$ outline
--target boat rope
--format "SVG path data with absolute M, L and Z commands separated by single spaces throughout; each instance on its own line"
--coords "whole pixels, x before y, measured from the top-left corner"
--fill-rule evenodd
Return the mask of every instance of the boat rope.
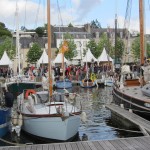
M 36 12 L 35 25 L 35 29 L 37 27 L 38 17 L 40 9 L 41 1 L 42 0 L 39 0 L 38 5 L 37 12 Z
M 142 133 L 142 131 L 129 130 L 120 128 L 115 128 L 117 127 L 108 126 L 111 127 L 113 129 L 119 130 L 122 131 L 131 132 L 138 133 Z
M 8 141 L 4 139 L 0 138 L 0 142 L 1 141 L 5 143 L 17 146 L 26 146 L 26 144 L 21 144 Z

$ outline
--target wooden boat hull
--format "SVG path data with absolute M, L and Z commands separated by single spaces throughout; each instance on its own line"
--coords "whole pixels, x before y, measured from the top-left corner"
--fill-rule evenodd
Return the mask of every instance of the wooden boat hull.
M 127 86 L 139 86 L 140 84 L 139 79 L 129 79 L 125 80 L 126 87 Z
M 96 86 L 96 83 L 94 82 L 84 82 L 80 81 L 80 86 L 83 88 L 92 88 Z
M 134 113 L 135 113 L 147 119 L 149 119 L 150 115 L 150 101 L 149 103 L 146 101 L 144 101 L 139 98 L 134 97 L 135 92 L 134 94 L 133 92 L 133 96 L 127 94 L 120 90 L 116 88 L 113 88 L 113 101 L 116 102 L 114 103 L 118 105 L 123 104 L 125 109 L 130 110 L 128 109 L 132 109 Z
M 46 139 L 50 141 L 50 140 L 63 141 L 67 141 L 73 137 L 78 133 L 78 129 L 80 124 L 80 116 L 78 115 L 73 116 L 67 117 L 64 119 L 60 117 L 33 117 L 25 116 L 23 117 L 24 123 L 22 127 L 23 130 L 28 133 L 32 135 L 33 136 L 40 137 Z
M 11 109 L 9 108 L 0 108 L 0 137 L 2 137 L 6 135 L 9 131 L 10 122 L 11 116 Z

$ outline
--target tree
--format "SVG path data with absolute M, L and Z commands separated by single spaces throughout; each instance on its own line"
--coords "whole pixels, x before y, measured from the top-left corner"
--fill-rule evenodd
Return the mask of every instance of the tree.
M 42 37 L 43 36 L 45 31 L 45 27 L 39 27 L 35 29 L 35 32 L 39 35 L 37 36 Z
M 140 59 L 140 36 L 138 37 L 136 37 L 134 41 L 132 43 L 131 50 L 135 60 Z M 149 59 L 150 56 L 150 43 L 146 43 L 146 54 Z
M 12 37 L 12 35 L 10 31 L 6 28 L 4 23 L 0 22 L 0 38 L 6 37 L 9 36 L 7 37 Z
M 102 52 L 103 48 L 105 48 L 108 54 L 111 56 L 112 52 L 112 45 L 106 33 L 105 34 L 104 32 L 100 38 L 99 42 L 98 43 L 98 55 L 99 57 Z
M 95 39 L 92 39 L 88 42 L 87 47 L 88 48 L 92 51 L 91 52 L 94 56 L 94 57 L 98 58 L 100 51 L 99 53 L 98 47 L 95 41 L 93 40 Z
M 94 28 L 101 28 L 101 24 L 99 23 L 97 19 L 94 21 L 95 20 L 91 21 L 91 27 Z
M 68 26 L 69 27 L 73 27 L 73 26 L 70 22 Z
M 27 54 L 27 62 L 30 63 L 35 64 L 40 57 L 42 53 L 42 52 L 41 48 L 38 43 L 34 43 L 30 49 L 29 50 Z
M 132 43 L 131 47 L 131 51 L 135 60 L 139 59 L 140 57 L 140 37 L 136 37 L 134 41 Z
M 4 52 L 5 50 L 10 58 L 11 59 L 13 59 L 16 53 L 15 47 L 12 41 L 12 38 L 8 37 L 6 37 L 4 41 L 1 43 L 0 44 L 0 56 L 1 58 Z
M 112 55 L 116 58 L 116 62 L 120 61 L 118 62 L 120 62 L 123 56 L 124 51 L 125 47 L 125 45 L 122 39 L 118 37 L 117 36 L 117 40 L 116 45 L 117 43 L 116 48 L 116 53 L 115 50 L 115 45 L 113 48 Z
M 66 59 L 71 60 L 72 58 L 77 56 L 76 44 L 75 44 L 72 36 L 70 35 L 72 34 L 67 33 L 65 34 L 64 35 L 64 41 L 65 39 L 68 43 L 68 50 L 69 51 L 65 52 L 65 55 Z M 60 45 L 61 48 L 62 44 L 62 42 Z

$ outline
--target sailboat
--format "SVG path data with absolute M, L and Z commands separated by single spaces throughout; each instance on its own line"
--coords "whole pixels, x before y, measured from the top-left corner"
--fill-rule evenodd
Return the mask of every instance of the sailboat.
M 115 83 L 114 82 L 113 93 L 114 101 L 115 103 L 120 105 L 126 109 L 131 110 L 135 113 L 138 114 L 143 117 L 149 119 L 150 113 L 150 102 L 149 97 L 146 91 L 147 90 L 149 89 L 149 86 L 145 85 L 142 89 L 143 84 L 142 86 L 138 78 L 126 79 L 127 75 L 128 74 L 132 75 L 132 73 L 129 66 L 128 65 L 124 65 L 123 67 L 122 65 L 120 81 L 118 83 L 117 79 Z M 144 20 L 143 13 L 143 0 L 139 0 L 140 18 L 140 48 L 141 58 L 140 63 L 143 64 L 144 64 L 144 31 L 143 18 Z M 143 77 L 146 79 L 145 76 L 142 76 L 141 75 L 140 80 L 142 79 L 143 81 Z M 142 68 L 145 68 L 143 65 Z M 146 75 L 148 73 L 147 71 Z M 149 67 L 148 65 L 147 67 Z M 150 75 L 149 73 L 148 75 Z
M 21 65 L 20 48 L 20 43 L 19 28 L 18 11 L 18 7 L 16 4 L 16 14 L 15 12 L 16 16 L 16 61 L 17 65 L 16 70 L 17 74 L 12 76 L 9 78 L 7 78 L 6 82 L 6 86 L 9 92 L 13 93 L 13 94 L 15 98 L 19 95 L 18 94 L 22 93 L 24 89 L 28 89 L 41 87 L 42 85 L 42 83 L 40 82 L 36 82 L 32 77 L 33 77 L 33 73 L 32 76 L 30 75 L 25 75 L 21 73 Z M 4 61 L 6 61 L 5 59 Z
M 50 0 L 47 0 L 47 17 L 48 27 L 47 25 L 48 31 L 48 69 L 49 85 L 48 83 L 49 88 L 48 92 L 46 91 L 41 91 L 37 92 L 33 89 L 24 90 L 24 92 L 17 97 L 18 110 L 18 113 L 22 115 L 23 123 L 21 129 L 27 133 L 42 140 L 51 141 L 51 140 L 62 141 L 69 141 L 71 140 L 77 135 L 79 126 L 80 126 L 80 119 L 81 109 L 80 102 L 77 108 L 77 106 L 78 100 L 77 102 L 78 94 L 74 93 L 69 93 L 66 89 L 64 93 L 59 95 L 60 96 L 56 96 L 60 93 L 54 92 L 53 92 L 52 88 L 53 84 L 52 83 L 51 50 L 51 41 L 50 14 Z M 63 99 L 60 100 L 56 98 L 63 96 Z
M 86 74 L 85 78 L 81 81 L 80 82 L 80 86 L 84 88 L 92 88 L 96 86 L 96 77 L 94 73 L 90 73 L 92 74 L 90 75 L 88 70 L 89 68 L 88 69 L 88 64 L 87 64 L 90 59 L 91 64 L 92 66 L 94 62 L 98 60 L 92 55 L 92 54 L 89 48 L 83 60 L 84 63 L 85 61 L 86 65 Z

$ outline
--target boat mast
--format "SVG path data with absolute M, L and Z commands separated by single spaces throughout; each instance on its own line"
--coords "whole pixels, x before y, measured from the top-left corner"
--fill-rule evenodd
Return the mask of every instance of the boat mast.
M 16 2 L 16 14 L 15 12 L 16 18 L 16 56 L 18 64 L 18 66 L 17 64 L 18 67 L 17 72 L 18 70 L 18 75 L 20 75 L 20 49 L 19 36 L 19 21 L 18 10 L 18 6 Z
M 50 0 L 47 0 L 47 27 L 48 41 L 48 70 L 49 84 L 49 94 L 50 98 L 52 95 L 52 87 L 53 89 L 52 84 L 53 84 L 52 81 L 52 73 L 51 58 L 51 32 L 50 17 Z
M 117 14 L 115 14 L 115 60 L 114 65 L 116 70 L 117 57 L 116 54 L 117 56 Z
M 140 61 L 141 65 L 144 64 L 144 15 L 143 10 L 144 12 L 143 7 L 144 7 L 143 4 L 143 0 L 139 0 L 139 13 L 140 27 Z

